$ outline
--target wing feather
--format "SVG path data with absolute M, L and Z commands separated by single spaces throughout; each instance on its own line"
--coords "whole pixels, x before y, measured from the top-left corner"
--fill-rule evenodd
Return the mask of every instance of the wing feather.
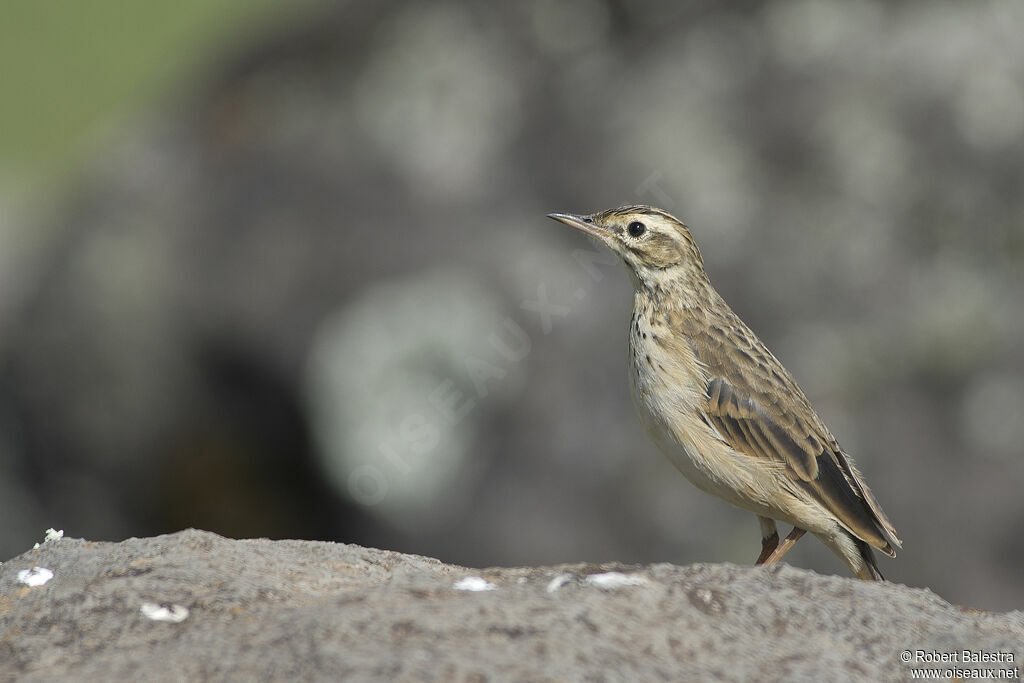
M 771 412 L 755 399 L 721 377 L 714 377 L 707 383 L 708 418 L 733 449 L 752 457 L 765 458 L 785 464 L 784 470 L 803 491 L 834 515 L 840 523 L 861 539 L 889 554 L 894 554 L 893 547 L 901 544 L 840 448 L 823 445 L 835 443 L 831 435 L 819 434 L 795 415 L 787 413 L 776 404 Z

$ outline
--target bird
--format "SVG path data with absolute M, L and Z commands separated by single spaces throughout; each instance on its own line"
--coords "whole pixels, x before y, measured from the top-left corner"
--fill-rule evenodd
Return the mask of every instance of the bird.
M 773 566 L 808 531 L 821 540 L 861 579 L 883 581 L 872 549 L 893 557 L 903 544 L 850 457 L 839 444 L 788 371 L 711 285 L 700 251 L 687 226 L 669 212 L 646 205 L 628 205 L 588 215 L 553 213 L 547 216 L 591 236 L 614 252 L 626 265 L 635 291 L 629 335 L 629 374 L 632 399 L 645 432 L 671 462 L 694 486 L 758 516 L 763 547 L 754 565 Z M 780 544 L 776 521 L 794 527 Z

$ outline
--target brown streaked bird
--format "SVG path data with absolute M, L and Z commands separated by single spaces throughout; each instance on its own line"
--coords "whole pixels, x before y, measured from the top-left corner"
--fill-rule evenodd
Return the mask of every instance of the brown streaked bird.
M 710 283 L 699 250 L 687 227 L 670 213 L 638 204 L 587 215 L 548 214 L 554 219 L 595 237 L 625 261 L 635 289 L 629 340 L 630 383 L 634 402 L 645 430 L 664 454 L 694 485 L 758 516 L 762 534 L 762 550 L 756 565 L 774 565 L 805 532 L 810 531 L 843 560 L 860 579 L 883 580 L 871 548 L 893 557 L 902 542 L 857 470 L 786 369 L 726 303 Z M 780 545 L 775 521 L 793 525 L 793 530 Z

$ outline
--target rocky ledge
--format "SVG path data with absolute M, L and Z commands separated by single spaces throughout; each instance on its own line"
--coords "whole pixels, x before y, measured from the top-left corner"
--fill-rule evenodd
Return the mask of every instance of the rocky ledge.
M 992 614 L 953 606 L 926 590 L 820 575 L 782 565 L 768 570 L 726 565 L 570 565 L 553 567 L 469 569 L 427 558 L 342 544 L 298 541 L 230 540 L 204 531 L 191 531 L 108 544 L 60 537 L 0 565 L 0 680 L 295 680 L 346 679 L 478 681 L 495 680 L 907 680 L 915 669 L 1020 670 L 1024 646 L 1024 613 Z

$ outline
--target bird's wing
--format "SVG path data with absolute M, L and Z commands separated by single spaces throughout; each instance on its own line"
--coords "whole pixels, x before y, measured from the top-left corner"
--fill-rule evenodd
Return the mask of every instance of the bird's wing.
M 814 500 L 832 513 L 842 525 L 861 539 L 892 556 L 901 545 L 892 527 L 846 456 L 815 415 L 811 415 L 815 424 L 811 424 L 766 395 L 761 400 L 722 377 L 711 377 L 707 385 L 708 419 L 734 450 L 750 456 L 783 463 L 785 472 Z

